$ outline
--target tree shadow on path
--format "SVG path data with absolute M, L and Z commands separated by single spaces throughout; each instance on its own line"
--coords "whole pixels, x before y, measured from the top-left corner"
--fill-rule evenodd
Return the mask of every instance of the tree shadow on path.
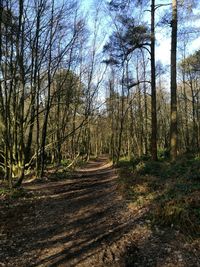
M 40 185 L 36 184 L 26 185 L 27 190 L 34 192 L 34 198 L 14 204 L 8 208 L 2 208 L 0 221 L 1 225 L 1 234 L 5 237 L 1 244 L 0 253 L 2 265 L 9 266 L 76 266 L 80 266 L 85 259 L 90 258 L 98 254 L 98 252 L 121 238 L 124 234 L 128 232 L 132 226 L 129 222 L 125 222 L 121 220 L 120 213 L 124 207 L 122 200 L 117 192 L 116 173 L 114 169 L 106 164 L 105 159 L 101 159 L 98 161 L 90 162 L 87 168 L 79 171 L 79 177 L 60 182 L 56 182 Z M 101 260 L 104 266 L 103 259 L 99 259 L 99 264 Z

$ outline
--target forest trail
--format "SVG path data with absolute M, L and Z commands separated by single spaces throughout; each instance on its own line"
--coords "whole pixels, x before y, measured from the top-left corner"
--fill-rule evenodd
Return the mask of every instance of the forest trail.
M 190 244 L 185 241 L 185 237 L 180 232 L 173 229 L 168 229 L 153 227 L 147 217 L 148 212 L 152 207 L 145 206 L 132 207 L 122 198 L 117 176 L 117 170 L 112 167 L 104 157 L 97 160 L 89 162 L 85 168 L 77 170 L 73 178 L 64 179 L 52 182 L 46 181 L 42 183 L 34 182 L 24 185 L 30 196 L 10 201 L 0 200 L 0 267 L 70 267 L 74 266 L 81 267 L 102 267 L 106 266 L 119 267 L 132 267 L 136 266 L 143 267 L 199 267 L 197 252 L 191 254 Z
M 110 246 L 118 241 L 129 229 L 127 221 L 125 217 L 125 207 L 121 197 L 118 193 L 116 180 L 117 176 L 116 171 L 108 162 L 106 158 L 101 158 L 96 161 L 89 162 L 85 168 L 77 170 L 76 177 L 55 182 L 39 183 L 31 183 L 25 185 L 26 189 L 32 193 L 32 197 L 21 200 L 11 203 L 3 204 L 0 209 L 1 237 L 3 237 L 0 246 L 0 266 L 11 266 L 15 267 L 32 266 L 106 266 L 112 264 L 115 266 L 122 266 L 122 264 L 117 256 L 121 254 L 121 248 L 115 246 L 114 253 Z

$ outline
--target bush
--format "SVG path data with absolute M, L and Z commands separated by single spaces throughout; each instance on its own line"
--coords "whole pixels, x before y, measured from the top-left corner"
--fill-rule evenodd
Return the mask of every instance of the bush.
M 186 179 L 199 180 L 200 180 L 200 160 L 195 158 L 189 159 L 185 157 L 181 158 L 179 158 L 176 162 L 162 161 L 150 161 L 152 160 L 147 161 L 135 160 L 134 164 L 133 165 L 134 171 L 136 174 L 143 175 L 152 175 L 158 177 L 164 178 L 168 178 L 172 177 L 174 178 L 178 178 L 182 177 Z
M 132 166 L 132 161 L 127 158 L 121 158 L 118 163 L 116 167 L 123 168 L 131 168 Z
M 62 158 L 61 163 L 63 167 L 67 167 L 72 161 L 69 159 L 63 159 Z
M 158 159 L 160 160 L 164 160 L 169 159 L 170 155 L 170 153 L 168 149 L 158 149 Z
M 145 161 L 147 162 L 141 161 L 143 162 L 140 162 L 136 165 L 135 170 L 136 173 L 142 175 L 149 175 L 158 176 L 162 176 L 164 169 L 165 166 L 161 163 L 163 162 L 155 161 Z

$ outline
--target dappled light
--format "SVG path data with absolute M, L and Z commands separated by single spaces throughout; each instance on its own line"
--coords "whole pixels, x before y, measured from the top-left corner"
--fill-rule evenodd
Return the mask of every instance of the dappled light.
M 200 267 L 200 44 L 200 1 L 196 0 L 80 0 L 0 0 L 0 267 Z
M 37 255 L 37 261 L 34 257 L 35 266 L 58 266 L 55 264 L 67 264 L 67 266 L 71 266 L 85 257 L 94 250 L 94 254 L 99 243 L 103 244 L 109 242 L 111 244 L 121 238 L 123 234 L 129 231 L 130 223 L 122 220 L 118 213 L 122 211 L 123 204 L 121 202 L 121 198 L 116 193 L 116 175 L 115 170 L 109 167 L 105 168 L 105 160 L 89 164 L 89 168 L 84 170 L 90 172 L 90 176 L 59 182 L 51 182 L 47 184 L 39 185 L 26 185 L 26 189 L 32 193 L 31 197 L 24 202 L 18 203 L 18 205 L 10 204 L 10 217 L 14 216 L 14 221 L 11 221 L 5 212 L 6 206 L 1 212 L 1 221 L 3 224 L 2 233 L 12 239 L 12 248 L 20 247 L 19 254 L 24 255 L 29 251 L 33 255 Z M 4 257 L 10 253 L 6 245 L 3 250 Z M 91 166 L 96 168 L 100 167 L 96 176 L 96 171 L 91 172 Z M 11 258 L 14 263 L 17 258 L 17 253 Z M 23 264 L 28 263 L 29 259 L 23 258 Z M 17 260 L 16 266 L 20 264 Z M 31 243 L 27 241 L 32 239 Z M 79 176 L 84 172 L 82 171 Z

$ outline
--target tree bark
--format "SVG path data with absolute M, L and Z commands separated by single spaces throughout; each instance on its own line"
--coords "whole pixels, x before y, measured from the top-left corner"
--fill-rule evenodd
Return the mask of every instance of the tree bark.
M 151 152 L 152 160 L 157 160 L 157 119 L 156 100 L 156 84 L 155 65 L 155 0 L 152 0 L 151 5 L 151 115 L 152 113 L 151 120 L 152 125 L 151 132 Z
M 177 69 L 176 65 L 177 49 L 177 0 L 172 0 L 172 18 L 171 25 L 172 29 L 171 42 L 171 115 L 170 136 L 170 152 L 171 160 L 173 161 L 176 159 L 177 155 L 177 136 L 178 138 L 177 129 Z

